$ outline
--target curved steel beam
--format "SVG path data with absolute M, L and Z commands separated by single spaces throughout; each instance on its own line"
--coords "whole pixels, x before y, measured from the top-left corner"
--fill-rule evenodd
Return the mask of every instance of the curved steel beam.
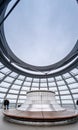
M 53 74 L 53 76 L 57 75 L 61 73 L 61 74 L 69 70 L 75 66 L 78 62 L 78 59 L 77 59 L 70 65 L 64 69 L 62 69 L 62 70 L 55 73 L 39 75 L 36 74 L 36 75 L 24 72 L 19 69 L 14 67 L 11 63 L 13 63 L 17 65 L 19 67 L 29 70 L 37 72 L 45 72 L 46 70 L 46 73 L 49 71 L 55 70 L 60 68 L 63 67 L 69 63 L 73 60 L 74 60 L 75 56 L 76 58 L 78 54 L 78 42 L 77 40 L 76 44 L 72 50 L 65 58 L 58 62 L 54 64 L 47 66 L 34 66 L 26 63 L 19 59 L 12 51 L 9 47 L 6 40 L 4 30 L 4 28 L 3 23 L 0 27 L 0 52 L 3 58 L 3 60 L 1 57 L 2 62 L 4 62 L 4 64 L 5 64 L 10 68 L 15 71 L 17 70 L 18 73 L 19 71 L 26 75 L 26 74 L 30 76 L 41 77 L 45 76 L 46 77 L 52 76 Z M 1 18 L 0 16 L 0 20 L 1 22 L 4 18 L 5 12 L 8 5 L 11 0 L 5 0 L 5 2 L 0 6 L 2 6 L 2 10 L 0 10 Z

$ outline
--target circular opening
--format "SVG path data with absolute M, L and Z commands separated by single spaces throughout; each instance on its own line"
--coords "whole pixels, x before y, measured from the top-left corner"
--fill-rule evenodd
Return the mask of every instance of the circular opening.
M 18 57 L 25 62 L 26 62 L 33 65 L 42 66 L 49 65 L 54 63 L 57 62 L 63 58 L 71 51 L 75 44 L 78 36 L 78 20 L 77 18 L 78 14 L 78 10 L 76 1 L 66 0 L 21 0 L 19 3 L 10 15 L 5 22 L 4 26 L 6 39 L 10 47 L 16 56 Z M 13 4 L 14 1 L 11 1 L 7 9 L 6 14 Z

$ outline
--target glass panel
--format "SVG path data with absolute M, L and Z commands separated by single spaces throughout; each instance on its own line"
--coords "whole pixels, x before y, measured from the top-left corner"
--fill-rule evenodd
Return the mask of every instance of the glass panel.
M 68 90 L 67 86 L 65 85 L 63 86 L 59 86 L 59 90 Z
M 68 91 L 60 91 L 60 94 L 65 94 L 63 95 L 67 94 L 66 95 L 71 93 Z
M 57 82 L 57 85 L 63 85 L 61 86 L 65 85 L 65 82 L 64 81 L 61 81 Z
M 23 81 L 19 80 L 17 80 L 13 83 L 16 84 L 21 85 Z
M 0 85 L 1 86 L 7 88 L 11 85 L 10 84 L 5 82 L 2 82 Z
M 78 83 L 74 83 L 74 84 L 67 85 L 71 88 L 69 89 L 78 88 Z
M 60 81 L 58 80 L 62 80 L 62 77 L 61 76 L 57 76 L 56 79 L 56 80 Z
M 65 99 L 69 100 L 72 99 L 70 95 L 65 95 L 67 96 L 61 96 L 61 99 Z
M 75 83 L 76 81 L 72 78 L 68 78 L 70 79 L 66 79 L 66 81 L 68 84 L 71 83 Z
M 0 92 L 0 97 L 1 99 L 4 98 L 5 94 L 1 93 Z
M 9 99 L 16 99 L 17 97 L 17 95 L 12 94 L 8 94 L 7 97 Z
M 18 94 L 19 91 L 15 90 L 12 90 L 12 88 L 9 92 L 9 93 Z
M 16 85 L 12 85 L 11 89 L 14 89 L 18 90 L 22 87 L 17 85 Z
M 13 82 L 14 78 L 8 77 L 6 77 L 4 81 L 12 83 L 10 82 Z
M 0 81 L 5 75 L 1 73 L 0 73 Z

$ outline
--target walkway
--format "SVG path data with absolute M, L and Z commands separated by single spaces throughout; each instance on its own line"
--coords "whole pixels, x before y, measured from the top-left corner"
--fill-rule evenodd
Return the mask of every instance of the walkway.
M 78 122 L 77 122 L 73 124 L 66 125 L 62 126 L 35 126 L 21 125 L 12 123 L 5 120 L 4 120 L 2 111 L 0 109 L 0 130 L 78 130 Z

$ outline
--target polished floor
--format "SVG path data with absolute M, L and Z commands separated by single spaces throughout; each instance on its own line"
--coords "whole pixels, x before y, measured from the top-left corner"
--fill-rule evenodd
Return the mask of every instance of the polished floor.
M 6 121 L 3 116 L 3 112 L 4 111 L 0 110 L 0 130 L 78 130 L 78 122 L 77 122 L 73 124 L 66 125 L 56 126 L 36 126 L 32 125 L 34 126 L 25 125 L 17 124 Z

